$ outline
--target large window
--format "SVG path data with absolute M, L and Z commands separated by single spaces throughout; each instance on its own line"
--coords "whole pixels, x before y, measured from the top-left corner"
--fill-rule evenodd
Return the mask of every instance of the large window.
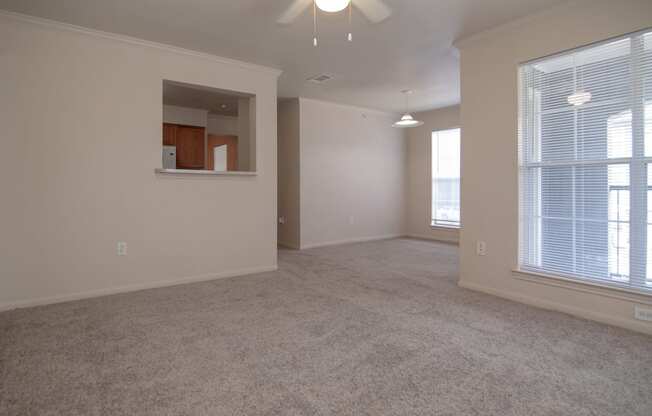
M 432 132 L 432 226 L 460 227 L 460 129 L 451 129 Z
M 520 235 L 519 266 L 523 270 L 559 275 L 585 281 L 595 281 L 643 292 L 652 292 L 652 31 L 645 31 L 525 64 L 520 67 L 519 151 L 520 189 Z

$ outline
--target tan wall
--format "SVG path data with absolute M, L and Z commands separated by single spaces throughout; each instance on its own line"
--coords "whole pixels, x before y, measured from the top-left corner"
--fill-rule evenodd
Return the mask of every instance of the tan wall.
M 458 43 L 461 52 L 462 108 L 462 230 L 460 243 L 461 269 L 460 285 L 528 303 L 646 332 L 652 333 L 652 323 L 633 320 L 633 308 L 635 304 L 651 304 L 652 299 L 612 290 L 539 278 L 527 280 L 511 271 L 517 264 L 518 224 L 517 120 L 517 66 L 521 62 L 648 27 L 652 24 L 652 2 L 648 0 L 584 0 L 565 5 L 484 33 Z M 477 256 L 475 252 L 477 240 L 487 241 L 487 257 Z
M 201 279 L 208 279 L 276 268 L 276 89 L 278 72 L 261 67 L 123 38 L 64 29 L 48 24 L 34 24 L 0 14 L 0 57 L 2 144 L 0 155 L 0 191 L 3 200 L 0 221 L 0 309 Z M 156 175 L 153 169 L 161 167 L 162 79 L 257 94 L 258 175 L 251 177 L 209 177 Z M 128 242 L 128 256 L 116 256 L 116 242 Z
M 219 135 L 231 135 L 238 136 L 238 117 L 230 116 L 225 116 L 213 114 L 208 114 L 208 121 L 207 130 L 208 134 Z
M 346 242 L 366 240 L 404 235 L 405 229 L 407 186 L 407 146 L 404 131 L 391 128 L 396 116 L 371 110 L 300 98 L 301 123 L 300 127 L 301 141 L 300 151 L 301 165 L 301 248 Z
M 296 249 L 300 248 L 300 120 L 299 99 L 293 99 L 279 101 L 278 110 L 278 215 L 285 218 L 285 224 L 278 224 L 278 242 L 283 246 Z
M 407 232 L 409 236 L 457 243 L 459 239 L 459 230 L 441 227 L 431 227 L 432 182 L 431 177 L 432 131 L 460 128 L 460 106 L 454 106 L 416 114 L 417 119 L 424 122 L 423 126 L 407 129 L 408 143 L 408 197 Z
M 204 110 L 184 107 L 168 105 L 163 105 L 163 122 L 167 123 L 194 126 L 207 128 L 208 123 L 208 111 Z

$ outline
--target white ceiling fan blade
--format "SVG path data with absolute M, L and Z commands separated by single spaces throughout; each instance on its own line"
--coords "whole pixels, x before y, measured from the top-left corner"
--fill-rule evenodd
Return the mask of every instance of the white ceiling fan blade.
M 286 25 L 290 24 L 306 10 L 313 2 L 313 0 L 294 0 L 292 4 L 288 8 L 280 17 L 277 21 L 277 23 Z
M 353 4 L 364 14 L 367 19 L 374 23 L 379 23 L 387 19 L 392 13 L 391 9 L 381 0 L 353 0 Z

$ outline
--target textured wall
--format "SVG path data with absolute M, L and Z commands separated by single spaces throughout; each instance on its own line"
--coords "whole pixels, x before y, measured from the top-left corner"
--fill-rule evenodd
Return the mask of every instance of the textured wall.
M 544 307 L 561 310 L 581 316 L 652 333 L 652 324 L 633 320 L 633 305 L 652 303 L 650 298 L 607 289 L 534 277 L 530 278 L 511 272 L 517 265 L 518 226 L 517 93 L 517 69 L 519 63 L 648 27 L 652 21 L 652 2 L 645 0 L 583 0 L 573 2 L 483 33 L 457 43 L 461 51 L 462 107 L 462 228 L 460 245 L 461 265 L 461 285 Z M 479 239 L 487 242 L 487 256 L 476 256 L 476 243 Z
M 300 127 L 301 141 L 300 151 L 301 165 L 301 246 L 306 247 L 350 241 L 379 238 L 405 234 L 407 184 L 407 146 L 404 131 L 390 127 L 396 116 L 371 110 L 300 98 L 301 123 Z
M 261 67 L 117 37 L 111 37 L 0 15 L 0 79 L 4 80 L 0 97 L 3 130 L 0 157 L 0 187 L 3 197 L 3 214 L 0 218 L 0 309 L 145 287 L 270 269 L 276 267 L 276 99 L 277 71 Z M 226 177 L 166 176 L 153 173 L 161 164 L 162 79 L 257 94 L 258 176 L 249 177 Z M 116 257 L 116 242 L 128 242 L 128 256 Z

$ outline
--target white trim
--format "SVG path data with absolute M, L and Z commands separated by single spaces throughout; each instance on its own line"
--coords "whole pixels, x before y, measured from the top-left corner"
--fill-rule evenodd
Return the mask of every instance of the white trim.
M 221 171 L 201 170 L 179 169 L 168 169 L 156 168 L 155 171 L 156 174 L 173 175 L 192 175 L 215 176 L 229 176 L 240 177 L 255 176 L 259 173 L 255 171 L 247 172 L 249 171 Z
M 302 250 L 315 248 L 356 243 L 368 242 L 392 239 L 406 237 L 406 234 L 387 234 L 389 235 L 373 236 L 371 237 L 357 238 L 329 241 L 320 243 L 316 243 L 304 245 L 302 244 L 300 248 Z
M 514 278 L 538 284 L 542 284 L 552 286 L 588 293 L 616 299 L 644 304 L 652 306 L 652 292 L 648 293 L 640 292 L 632 289 L 620 287 L 588 280 L 585 281 L 567 277 L 518 269 L 513 269 Z
M 161 43 L 149 41 L 125 35 L 102 31 L 57 21 L 4 10 L 0 10 L 0 17 L 65 31 L 81 33 L 87 35 L 136 45 L 199 58 L 225 64 L 238 66 L 244 69 L 265 73 L 279 77 L 283 71 L 279 69 L 250 63 L 223 57 L 203 52 L 183 48 Z
M 526 304 L 544 309 L 566 313 L 578 317 L 624 328 L 643 333 L 652 335 L 652 325 L 646 322 L 634 320 L 632 307 L 632 318 L 630 319 L 609 315 L 565 304 L 540 299 L 518 293 L 503 291 L 481 285 L 460 280 L 458 283 L 459 287 L 481 292 L 520 303 Z
M 458 245 L 459 247 L 459 235 L 455 238 L 443 238 L 430 235 L 420 234 L 408 234 L 406 237 L 416 239 L 433 241 L 445 243 L 449 244 Z M 453 229 L 450 231 L 459 231 L 454 229 Z
M 166 287 L 199 282 L 215 280 L 234 277 L 275 271 L 279 269 L 277 265 L 267 266 L 255 267 L 203 275 L 151 282 L 134 284 L 112 288 L 107 288 L 74 293 L 65 295 L 63 294 L 47 297 L 38 298 L 15 301 L 0 302 L 0 311 L 6 311 L 18 308 L 23 308 L 67 302 L 77 300 L 130 292 L 156 288 Z

